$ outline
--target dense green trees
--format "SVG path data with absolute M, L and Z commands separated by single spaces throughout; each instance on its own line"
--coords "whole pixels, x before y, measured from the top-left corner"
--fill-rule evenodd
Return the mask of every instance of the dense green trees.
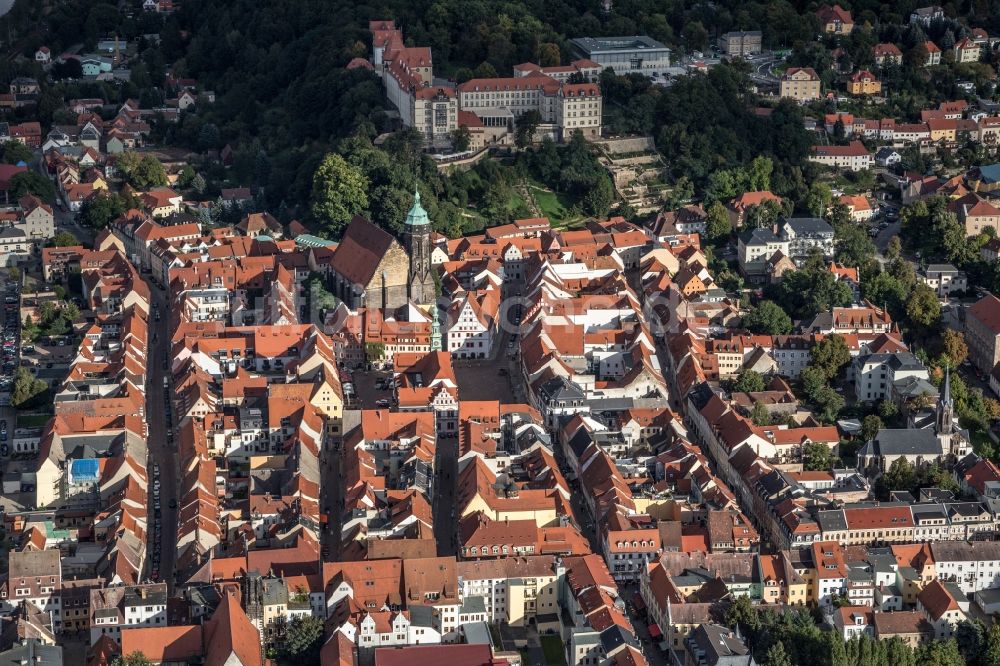
M 898 637 L 878 640 L 866 635 L 846 641 L 835 631 L 820 629 L 807 609 L 776 612 L 765 606 L 753 606 L 748 596 L 739 596 L 726 610 L 724 622 L 729 627 L 738 628 L 751 650 L 755 661 L 763 665 L 812 664 L 816 666 L 960 666 L 997 666 L 1000 653 L 1000 627 L 995 625 L 988 630 L 981 626 L 963 627 L 953 639 L 928 641 L 915 650 Z
M 819 442 L 810 442 L 803 446 L 802 455 L 802 461 L 805 469 L 809 471 L 816 471 L 829 470 L 832 465 L 832 457 L 830 449 L 825 443 Z
M 19 367 L 15 372 L 12 391 L 11 392 L 11 404 L 20 409 L 34 406 L 48 390 L 48 384 L 44 381 L 36 378 L 24 367 Z
M 771 188 L 771 179 L 774 169 L 774 164 L 771 158 L 758 155 L 745 167 L 736 167 L 714 171 L 708 176 L 705 194 L 706 202 L 720 201 L 724 202 L 744 192 L 768 190 Z
M 882 422 L 878 415 L 871 414 L 864 418 L 860 432 L 860 436 L 863 441 L 870 441 L 875 438 L 878 432 L 882 427 Z
M 769 116 L 757 116 L 746 102 L 749 95 L 749 79 L 744 68 L 735 65 L 714 67 L 708 74 L 683 77 L 667 90 L 649 89 L 636 93 L 636 87 L 621 90 L 604 88 L 609 125 L 616 125 L 616 104 L 642 120 L 629 129 L 653 134 L 660 150 L 671 157 L 671 171 L 675 177 L 687 176 L 699 187 L 705 187 L 707 201 L 723 200 L 745 191 L 767 185 L 794 200 L 800 198 L 805 187 L 799 165 L 804 163 L 811 141 L 802 124 L 801 110 L 793 104 L 781 102 Z
M 728 212 L 724 205 L 717 201 L 710 204 L 706 209 L 707 216 L 705 236 L 707 240 L 713 243 L 718 243 L 727 240 L 731 234 L 732 228 Z
M 48 247 L 64 247 L 78 245 L 80 241 L 72 234 L 73 233 L 63 230 L 57 232 L 54 236 L 46 241 L 45 245 Z
M 907 491 L 916 495 L 920 488 L 927 487 L 937 487 L 958 493 L 959 489 L 957 483 L 949 471 L 934 464 L 916 467 L 910 463 L 903 457 L 895 461 L 877 483 L 874 492 L 882 500 L 888 499 L 890 491 Z
M 755 401 L 750 414 L 751 421 L 756 425 L 760 426 L 769 425 L 771 421 L 771 417 L 765 405 L 760 401 Z
M 23 326 L 22 337 L 28 340 L 34 340 L 43 336 L 62 336 L 71 333 L 73 324 L 80 317 L 80 310 L 74 303 L 69 302 L 58 305 L 53 301 L 43 301 L 38 308 L 38 321 L 27 318 Z
M 154 155 L 140 155 L 132 151 L 126 151 L 117 156 L 115 165 L 123 180 L 133 187 L 139 190 L 147 190 L 154 187 L 162 187 L 168 184 L 167 176 L 162 163 Z
M 317 658 L 323 633 L 323 622 L 318 618 L 310 616 L 297 617 L 290 622 L 286 631 L 283 653 L 288 657 L 304 661 L 304 663 L 314 663 Z
M 877 251 L 875 245 L 866 232 L 865 227 L 849 222 L 833 223 L 835 231 L 836 260 L 847 267 L 859 267 L 868 266 L 874 259 Z
M 347 163 L 341 155 L 331 153 L 325 157 L 314 175 L 311 202 L 311 213 L 314 220 L 333 238 L 338 238 L 343 230 L 354 216 L 367 208 L 368 204 L 367 194 L 369 183 L 364 174 L 357 168 Z
M 33 169 L 15 174 L 10 180 L 8 194 L 11 199 L 15 200 L 27 194 L 32 194 L 51 204 L 55 201 L 56 192 L 54 183 Z
M 924 201 L 919 201 L 903 208 L 901 212 L 902 234 L 903 240 L 916 254 L 919 259 L 926 261 L 937 259 L 944 259 L 962 267 L 977 260 L 978 246 L 974 239 L 967 239 L 964 228 L 958 221 L 954 213 L 948 210 L 948 199 L 942 196 L 936 196 Z
M 106 192 L 101 192 L 83 203 L 80 212 L 80 221 L 85 225 L 97 229 L 101 229 L 130 209 L 138 207 L 138 203 L 133 196 L 121 194 L 110 194 Z
M 466 125 L 461 125 L 453 131 L 451 135 L 452 146 L 456 152 L 463 152 L 469 150 L 471 142 L 471 132 Z
M 819 419 L 828 423 L 834 422 L 845 405 L 845 400 L 835 389 L 830 386 L 830 382 L 850 360 L 849 350 L 841 335 L 828 335 L 810 350 L 811 360 L 810 364 L 803 372 L 800 377 L 804 394 L 816 409 L 816 414 Z
M 516 146 L 523 149 L 532 143 L 536 131 L 542 120 L 541 114 L 537 110 L 531 109 L 517 118 L 515 122 L 515 134 L 514 138 Z
M 751 393 L 763 391 L 765 387 L 764 377 L 758 372 L 751 370 L 744 370 L 738 377 L 733 386 L 733 391 Z
M 919 283 L 912 291 L 906 301 L 906 313 L 909 320 L 912 324 L 928 329 L 939 322 L 941 315 L 940 303 L 936 294 L 932 288 L 924 283 Z
M 839 335 L 833 334 L 825 337 L 810 349 L 810 355 L 811 359 L 810 366 L 821 370 L 829 381 L 835 378 L 842 368 L 851 361 L 850 351 L 843 337 Z
M 950 367 L 955 368 L 962 364 L 966 359 L 968 355 L 968 347 L 962 334 L 949 327 L 942 332 L 941 341 L 942 364 Z
M 792 321 L 788 314 L 775 302 L 768 300 L 763 300 L 743 317 L 743 326 L 755 334 L 780 335 L 788 334 L 792 328 Z
M 610 177 L 598 161 L 590 145 L 579 132 L 575 132 L 566 146 L 558 146 L 547 139 L 535 150 L 530 150 L 521 156 L 519 164 L 524 166 L 529 174 L 547 186 L 580 202 L 581 212 L 587 215 L 606 217 L 614 200 L 614 192 Z
M 0 148 L 2 152 L 2 161 L 8 164 L 16 164 L 20 162 L 30 163 L 34 158 L 33 152 L 22 143 L 18 141 L 6 141 Z
M 807 319 L 821 312 L 827 312 L 833 307 L 841 307 L 849 305 L 852 299 L 851 291 L 847 284 L 836 280 L 835 276 L 830 272 L 823 258 L 817 251 L 798 270 L 784 274 L 781 283 L 769 285 L 765 290 L 765 294 L 781 306 L 793 319 Z
M 153 662 L 140 651 L 135 651 L 127 655 L 119 655 L 115 656 L 111 663 L 112 666 L 152 666 Z

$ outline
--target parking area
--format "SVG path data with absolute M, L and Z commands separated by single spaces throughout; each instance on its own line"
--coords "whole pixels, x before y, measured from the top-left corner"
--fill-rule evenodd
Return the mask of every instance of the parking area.
M 341 378 L 347 407 L 353 409 L 372 409 L 389 407 L 392 403 L 392 392 L 391 388 L 392 372 L 377 370 L 366 371 L 358 370 L 341 370 Z
M 160 579 L 162 523 L 161 486 L 160 465 L 154 462 L 151 467 L 152 489 L 153 501 L 151 511 L 153 518 L 153 528 L 149 535 L 148 553 L 149 557 L 149 577 L 153 582 Z M 176 508 L 176 501 L 171 498 L 170 503 L 170 509 Z
M 503 350 L 496 359 L 454 360 L 453 364 L 458 385 L 460 400 L 497 400 L 505 404 L 520 402 L 517 396 L 520 392 L 515 390 L 512 380 L 512 373 L 516 373 L 516 368 Z
M 460 400 L 498 400 L 505 404 L 524 402 L 523 389 L 515 384 L 518 370 L 515 348 L 504 342 L 493 359 L 453 359 Z M 355 370 L 341 369 L 341 377 L 347 409 L 366 409 L 387 408 L 393 406 L 392 372 L 384 370 Z

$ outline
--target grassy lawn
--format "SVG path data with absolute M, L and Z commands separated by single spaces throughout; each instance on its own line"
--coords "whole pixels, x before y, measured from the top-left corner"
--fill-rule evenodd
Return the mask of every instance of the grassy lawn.
M 17 427 L 24 427 L 28 428 L 37 427 L 43 427 L 53 415 L 49 414 L 18 414 L 16 418 L 17 423 Z
M 543 216 L 548 218 L 552 223 L 554 227 L 570 227 L 575 222 L 581 221 L 582 217 L 571 217 L 570 210 L 574 203 L 569 197 L 546 189 L 536 182 L 529 180 L 528 187 L 536 202 Z
M 514 210 L 516 210 L 523 207 L 527 208 L 526 202 L 519 192 L 513 191 L 510 198 L 511 203 Z
M 540 635 L 541 646 L 548 666 L 566 666 L 562 640 L 558 636 L 550 635 Z
M 972 442 L 974 451 L 981 456 L 983 451 L 989 453 L 995 450 L 995 446 L 993 442 L 985 431 L 977 429 L 970 429 L 970 438 Z

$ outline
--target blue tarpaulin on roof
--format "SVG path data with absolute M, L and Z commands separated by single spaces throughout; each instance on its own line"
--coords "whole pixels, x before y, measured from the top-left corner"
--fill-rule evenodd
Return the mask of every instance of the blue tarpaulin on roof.
M 77 483 L 95 482 L 98 480 L 99 466 L 99 461 L 96 459 L 78 459 L 72 461 L 70 473 L 72 482 Z

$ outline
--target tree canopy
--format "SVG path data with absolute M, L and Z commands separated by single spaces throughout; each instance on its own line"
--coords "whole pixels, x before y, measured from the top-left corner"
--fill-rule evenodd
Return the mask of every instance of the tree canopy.
M 850 287 L 837 279 L 829 270 L 821 254 L 816 250 L 799 270 L 787 272 L 779 283 L 770 285 L 765 289 L 765 294 L 777 303 L 794 319 L 808 319 L 821 312 L 828 312 L 834 307 L 843 307 L 849 305 L 852 299 Z
M 11 397 L 11 404 L 20 409 L 25 409 L 33 406 L 41 401 L 42 396 L 48 392 L 48 384 L 44 381 L 36 378 L 24 367 L 19 367 L 15 372 Z
M 8 164 L 16 164 L 20 162 L 29 163 L 34 159 L 34 154 L 27 146 L 18 141 L 5 141 L 0 148 L 2 151 L 2 161 Z
M 140 651 L 134 651 L 126 655 L 116 655 L 111 662 L 111 666 L 152 666 L 153 662 Z
M 778 335 L 788 334 L 792 329 L 792 321 L 788 314 L 774 301 L 763 300 L 743 317 L 743 326 L 755 334 Z
M 765 388 L 765 384 L 763 376 L 758 372 L 751 370 L 744 370 L 739 376 L 733 386 L 734 391 L 751 393 L 756 392 L 762 392 Z
M 331 153 L 324 158 L 313 178 L 311 209 L 312 216 L 333 238 L 338 238 L 353 216 L 365 210 L 368 205 L 368 180 L 358 168 L 351 165 L 340 155 Z
M 146 190 L 156 187 L 165 187 L 168 183 L 168 178 L 163 164 L 153 155 L 141 155 L 132 151 L 127 151 L 118 155 L 115 164 L 116 168 L 125 182 L 139 190 Z
M 10 178 L 9 184 L 8 195 L 11 199 L 15 200 L 27 194 L 33 194 L 48 203 L 54 203 L 56 195 L 55 185 L 50 180 L 33 170 L 28 170 L 16 174 Z
M 822 371 L 828 380 L 835 378 L 841 369 L 851 361 L 850 349 L 842 336 L 834 334 L 825 337 L 810 348 L 811 367 L 817 368 Z
M 310 616 L 300 616 L 293 619 L 289 624 L 286 631 L 283 651 L 286 656 L 305 663 L 313 663 L 318 660 L 320 644 L 323 636 L 323 622 L 318 618 Z
M 102 229 L 131 208 L 136 207 L 138 203 L 133 196 L 101 191 L 82 204 L 79 216 L 80 221 L 85 225 L 95 229 Z

